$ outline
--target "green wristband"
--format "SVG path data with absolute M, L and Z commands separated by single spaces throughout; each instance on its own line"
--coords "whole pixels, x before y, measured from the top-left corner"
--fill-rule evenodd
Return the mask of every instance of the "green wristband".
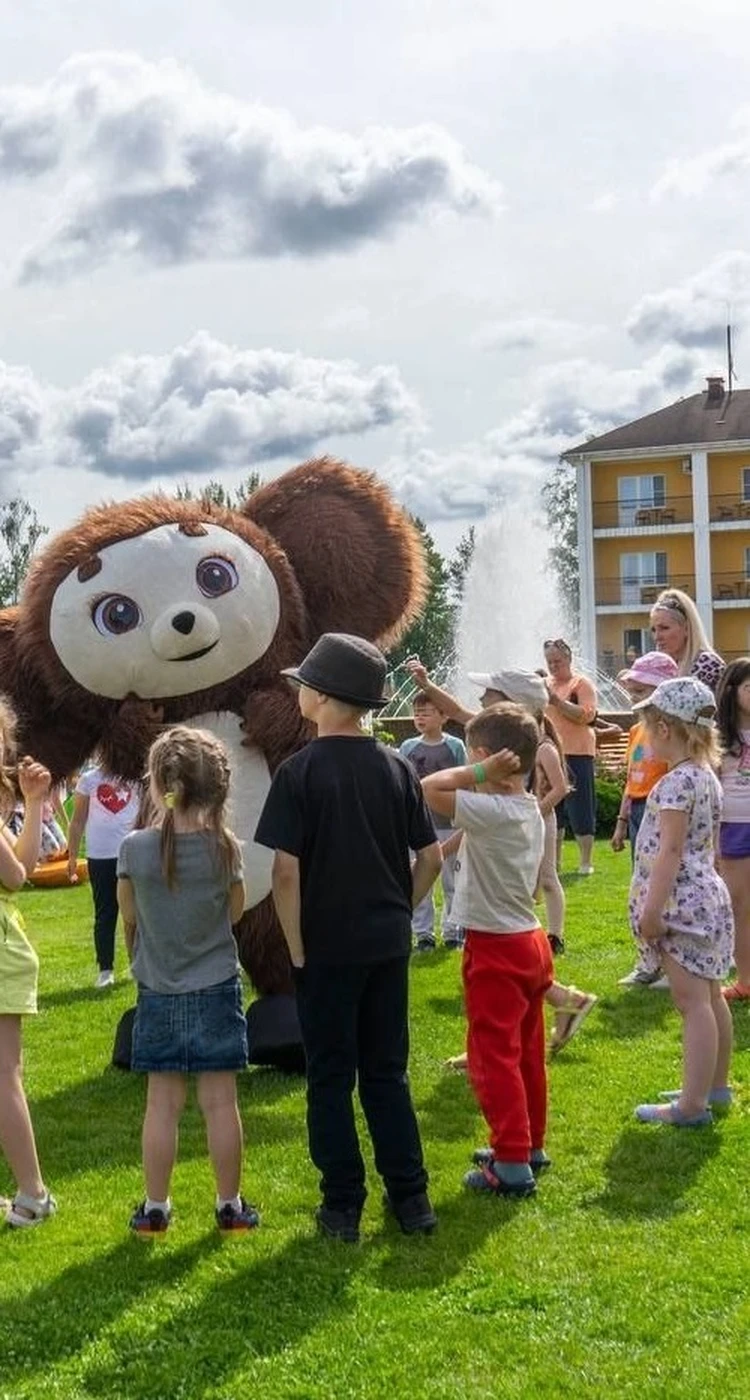
M 482 763 L 473 764 L 473 774 L 477 785 L 484 784 L 487 782 L 487 778 L 486 771 Z

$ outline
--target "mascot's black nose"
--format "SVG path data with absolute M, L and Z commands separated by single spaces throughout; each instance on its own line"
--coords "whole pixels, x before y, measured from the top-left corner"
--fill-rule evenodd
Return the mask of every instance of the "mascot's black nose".
M 172 625 L 175 630 L 184 635 L 189 635 L 192 631 L 195 624 L 195 615 L 189 611 L 182 611 L 174 616 L 172 620 Z

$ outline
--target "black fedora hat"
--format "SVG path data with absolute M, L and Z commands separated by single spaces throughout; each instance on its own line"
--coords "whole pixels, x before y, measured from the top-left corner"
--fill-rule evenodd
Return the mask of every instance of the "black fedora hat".
M 389 698 L 384 694 L 386 681 L 386 659 L 377 647 L 361 637 L 342 633 L 326 633 L 321 636 L 299 666 L 282 670 L 281 674 L 320 693 L 364 709 L 382 708 Z

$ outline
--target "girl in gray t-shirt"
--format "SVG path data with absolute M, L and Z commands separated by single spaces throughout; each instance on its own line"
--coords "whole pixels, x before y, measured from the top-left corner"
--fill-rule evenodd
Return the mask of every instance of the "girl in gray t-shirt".
M 240 848 L 224 822 L 230 772 L 225 746 L 209 732 L 178 726 L 162 734 L 149 751 L 148 771 L 156 824 L 131 833 L 122 843 L 118 861 L 118 899 L 138 994 L 133 1035 L 132 1068 L 148 1073 L 148 1091 L 143 1133 L 143 1161 L 147 1195 L 129 1223 L 136 1233 L 153 1234 L 167 1230 L 171 1215 L 169 1188 L 176 1152 L 177 1128 L 186 1097 L 188 1074 L 197 1075 L 197 1098 L 206 1122 L 208 1145 L 217 1183 L 216 1222 L 221 1231 L 249 1230 L 259 1223 L 259 1213 L 239 1195 L 243 1144 L 236 1092 L 236 1072 L 247 1064 L 246 1026 L 242 1011 L 237 953 L 232 928 L 242 914 L 245 894 Z

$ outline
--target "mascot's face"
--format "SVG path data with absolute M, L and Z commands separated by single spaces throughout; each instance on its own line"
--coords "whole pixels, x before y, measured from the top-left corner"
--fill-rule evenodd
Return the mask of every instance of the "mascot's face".
M 275 578 L 261 554 L 238 535 L 216 524 L 204 523 L 199 534 L 183 531 L 178 524 L 168 523 L 105 548 L 60 582 L 52 599 L 49 636 L 64 669 L 86 690 L 116 700 L 133 693 L 144 699 L 166 699 L 204 690 L 234 677 L 260 658 L 271 644 L 280 619 L 280 597 Z

